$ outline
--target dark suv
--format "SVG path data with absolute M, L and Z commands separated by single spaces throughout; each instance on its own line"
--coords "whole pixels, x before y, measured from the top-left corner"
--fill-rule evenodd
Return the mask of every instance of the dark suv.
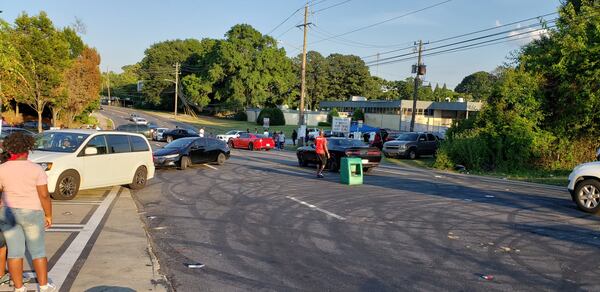
M 141 134 L 148 138 L 152 138 L 152 133 L 150 128 L 148 125 L 128 124 L 123 124 L 125 125 L 121 125 L 116 128 L 116 131 L 121 131 L 135 133 Z
M 383 146 L 383 152 L 386 157 L 406 157 L 411 159 L 415 159 L 421 155 L 435 155 L 439 144 L 438 137 L 431 133 L 408 132 L 398 134 L 395 140 L 385 142 Z

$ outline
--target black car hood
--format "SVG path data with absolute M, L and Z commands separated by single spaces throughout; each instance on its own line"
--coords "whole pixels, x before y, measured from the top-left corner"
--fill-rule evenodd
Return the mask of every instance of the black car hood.
M 164 148 L 154 151 L 153 154 L 155 156 L 164 156 L 174 154 L 180 154 L 181 149 L 173 148 Z

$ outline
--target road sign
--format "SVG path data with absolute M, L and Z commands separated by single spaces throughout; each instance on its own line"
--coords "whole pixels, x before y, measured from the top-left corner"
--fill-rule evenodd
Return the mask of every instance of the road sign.
M 332 120 L 332 132 L 347 133 L 350 131 L 351 118 L 333 117 Z

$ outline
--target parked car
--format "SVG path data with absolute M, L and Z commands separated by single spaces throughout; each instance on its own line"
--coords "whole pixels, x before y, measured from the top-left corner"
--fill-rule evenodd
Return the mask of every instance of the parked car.
M 50 130 L 36 136 L 36 146 L 29 159 L 44 168 L 48 176 L 48 187 L 54 199 L 63 200 L 69 200 L 75 198 L 79 190 L 119 185 L 128 185 L 133 189 L 142 189 L 146 184 L 148 179 L 153 178 L 155 170 L 150 146 L 146 138 L 139 134 L 112 131 L 100 132 L 93 130 Z
M 366 173 L 370 171 L 375 167 L 378 166 L 381 160 L 381 151 L 375 147 L 371 147 L 361 140 L 342 138 L 327 138 L 327 145 L 330 155 L 327 166 L 326 167 L 331 171 L 338 171 L 340 167 L 341 158 L 346 157 L 357 157 L 362 159 L 363 171 Z M 298 161 L 300 166 L 306 166 L 309 164 L 316 164 L 318 161 L 314 144 L 297 148 L 297 154 Z
M 189 137 L 199 137 L 199 134 L 191 129 L 186 129 L 178 128 L 176 129 L 172 129 L 174 130 L 164 132 L 163 135 L 164 139 L 169 143 L 177 139 Z
M 308 128 L 308 137 L 311 141 L 312 140 L 320 134 L 320 129 L 318 128 Z
M 150 129 L 148 125 L 128 124 L 123 124 L 125 125 L 121 125 L 116 128 L 116 131 L 120 131 L 134 133 L 142 134 L 143 135 L 147 138 L 152 138 L 152 134 Z
M 255 134 L 244 132 L 240 133 L 239 137 L 231 139 L 229 143 L 230 148 L 239 148 L 248 149 L 252 151 L 255 150 L 264 150 L 268 151 L 273 148 L 275 148 L 275 143 L 273 139 L 260 134 Z
M 385 142 L 383 146 L 383 152 L 386 157 L 406 157 L 411 159 L 415 159 L 422 155 L 435 155 L 436 152 L 439 145 L 439 142 L 436 136 L 430 133 L 406 132 L 398 135 L 395 140 L 391 141 Z
M 194 164 L 207 163 L 215 163 L 221 165 L 230 157 L 230 150 L 225 142 L 212 138 L 189 137 L 176 140 L 166 145 L 162 149 L 156 150 L 153 154 L 153 158 L 155 166 L 162 167 L 176 166 L 183 170 Z
M 333 137 L 345 137 L 345 134 L 340 132 L 333 132 L 330 130 L 326 130 L 328 131 L 324 131 L 324 135 L 326 138 Z
M 576 204 L 580 210 L 590 213 L 598 213 L 600 210 L 600 161 L 593 162 L 586 163 L 576 166 L 569 176 L 569 180 L 568 189 L 571 195 L 572 199 Z
M 231 139 L 239 137 L 240 134 L 245 132 L 247 131 L 236 130 L 233 130 L 229 131 L 224 134 L 217 135 L 216 138 L 224 142 L 229 143 L 229 142 Z
M 153 133 L 152 139 L 155 141 L 163 141 L 165 140 L 164 133 L 169 131 L 169 129 L 167 128 L 163 128 L 159 127 L 158 129 L 157 127 Z
M 135 113 L 131 113 L 133 114 L 130 114 L 129 120 L 133 122 L 133 120 L 134 122 L 136 118 L 141 117 L 137 114 Z
M 134 117 L 136 118 L 132 118 L 133 122 L 138 125 L 148 125 L 148 121 L 144 118 L 138 117 Z
M 25 129 L 33 132 L 37 132 L 38 130 L 38 121 L 27 121 L 18 125 L 19 128 L 23 128 Z M 49 130 L 51 126 L 49 124 L 42 122 L 42 130 Z
M 0 140 L 2 140 L 2 141 L 8 136 L 13 133 L 17 132 L 21 132 L 32 137 L 36 135 L 36 134 L 32 132 L 22 128 L 14 127 L 2 127 L 1 129 L 0 136 Z

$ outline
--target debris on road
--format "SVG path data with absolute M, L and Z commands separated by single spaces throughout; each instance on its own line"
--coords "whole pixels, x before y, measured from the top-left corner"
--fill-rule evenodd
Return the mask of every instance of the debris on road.
M 482 275 L 481 278 L 486 280 L 490 281 L 494 279 L 494 276 L 492 275 Z
M 64 212 L 61 214 L 67 216 L 72 215 L 72 212 L 66 211 L 68 212 Z
M 513 250 L 509 247 L 507 247 L 501 246 L 500 249 L 501 251 L 506 252 L 510 252 Z
M 435 175 L 435 178 L 442 178 L 442 176 L 440 175 Z
M 164 226 L 161 226 L 153 228 L 155 230 L 162 230 L 168 228 Z
M 153 220 L 151 219 L 155 219 L 158 217 L 156 216 L 147 216 L 148 219 Z
M 192 269 L 196 269 L 205 267 L 205 265 L 201 263 L 196 263 L 192 264 L 186 264 L 187 267 Z
M 459 236 L 449 235 L 448 234 L 448 238 L 454 240 L 461 238 Z
M 490 195 L 485 195 L 486 198 L 493 198 L 496 196 Z

